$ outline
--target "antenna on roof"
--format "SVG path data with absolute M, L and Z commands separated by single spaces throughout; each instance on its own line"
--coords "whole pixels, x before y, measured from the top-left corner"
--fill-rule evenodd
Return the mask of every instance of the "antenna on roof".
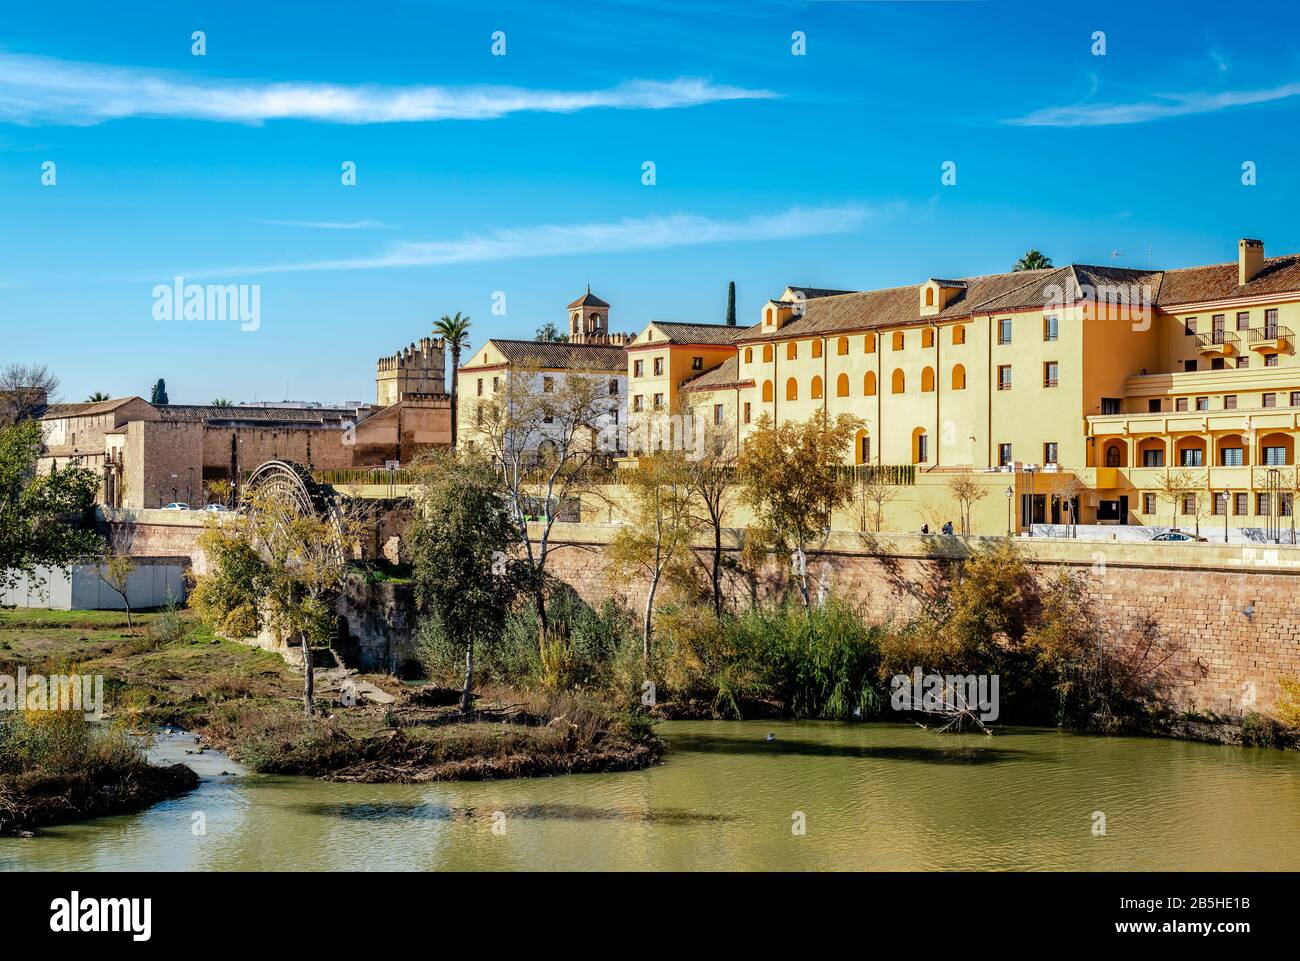
M 1113 249 L 1110 256 L 1111 258 L 1111 265 L 1113 266 L 1116 258 L 1125 256 L 1124 252 L 1122 252 Z

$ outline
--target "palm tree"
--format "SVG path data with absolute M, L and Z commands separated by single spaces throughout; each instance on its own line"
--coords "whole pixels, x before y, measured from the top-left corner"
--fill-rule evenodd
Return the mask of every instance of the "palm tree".
M 91 403 L 102 402 L 111 399 L 107 393 L 100 391 L 96 391 L 87 397 L 86 402 Z
M 453 449 L 456 445 L 458 413 L 457 404 L 457 378 L 462 350 L 469 346 L 470 317 L 457 312 L 453 317 L 444 314 L 433 326 L 434 333 L 442 338 L 451 351 L 451 432 Z
M 1036 249 L 1030 249 L 1014 264 L 1013 271 L 1020 271 L 1048 269 L 1053 267 L 1051 259 Z
M 221 398 L 216 398 L 211 401 L 210 406 L 219 407 L 230 407 L 234 405 L 229 399 Z

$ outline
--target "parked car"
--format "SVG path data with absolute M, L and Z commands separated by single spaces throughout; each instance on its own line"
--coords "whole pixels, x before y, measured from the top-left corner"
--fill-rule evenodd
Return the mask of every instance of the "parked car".
M 164 506 L 162 509 L 167 510 L 186 511 L 190 511 L 191 507 L 187 503 L 179 502 L 173 502 Z
M 226 513 L 231 512 L 230 508 L 223 504 L 216 503 L 206 505 L 203 509 L 204 511 L 214 513 Z
M 1206 542 L 1208 538 L 1174 529 L 1156 535 L 1149 539 L 1153 541 L 1170 542 L 1185 542 L 1189 541 Z

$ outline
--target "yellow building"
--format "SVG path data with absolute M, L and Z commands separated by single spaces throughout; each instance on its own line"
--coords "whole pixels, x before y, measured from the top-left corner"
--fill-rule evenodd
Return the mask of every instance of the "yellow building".
M 976 517 L 977 533 L 997 532 L 1005 505 L 1016 529 L 1034 523 L 1131 524 L 1253 528 L 1290 527 L 1292 493 L 1297 488 L 1295 440 L 1300 423 L 1300 373 L 1293 332 L 1300 323 L 1300 255 L 1265 258 L 1262 241 L 1241 240 L 1236 263 L 1163 271 L 1079 265 L 957 279 L 932 278 L 904 287 L 848 293 L 792 287 L 764 306 L 759 324 L 740 330 L 723 361 L 684 379 L 666 358 L 662 380 L 630 376 L 630 395 L 660 396 L 671 411 L 675 388 L 695 412 L 735 424 L 741 443 L 764 413 L 779 422 L 807 419 L 814 411 L 853 415 L 863 422 L 852 441 L 854 463 L 916 466 L 919 485 L 956 472 L 973 472 L 1007 504 L 986 503 Z M 628 356 L 659 356 L 639 338 Z M 909 529 L 920 522 L 909 516 L 895 525 Z

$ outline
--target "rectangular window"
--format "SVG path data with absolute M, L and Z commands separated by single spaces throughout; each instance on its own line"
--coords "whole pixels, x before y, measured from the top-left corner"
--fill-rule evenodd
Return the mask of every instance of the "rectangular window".
M 634 361 L 633 368 L 633 377 L 639 377 L 643 376 L 643 360 L 639 359 Z
M 1287 464 L 1286 455 L 1286 448 L 1281 446 L 1267 446 L 1263 448 L 1263 461 L 1266 466 L 1283 466 Z
M 1148 399 L 1148 412 L 1157 413 L 1161 411 L 1161 401 L 1158 399 Z
M 1256 516 L 1268 516 L 1270 513 L 1270 504 L 1269 495 L 1265 493 L 1258 493 L 1256 496 Z
M 1044 386 L 1049 388 L 1058 386 L 1059 363 L 1055 361 L 1044 362 Z
M 1292 494 L 1288 492 L 1279 493 L 1279 499 L 1280 515 L 1283 517 L 1290 517 L 1292 514 Z
M 749 424 L 751 421 L 751 403 L 745 401 L 743 411 L 743 420 L 745 424 Z
M 1182 496 L 1181 513 L 1187 516 L 1196 514 L 1196 495 L 1190 494 L 1186 494 Z
M 1261 403 L 1263 408 L 1272 408 L 1276 407 L 1276 394 L 1272 393 L 1266 393 L 1261 396 Z
M 1184 397 L 1180 397 L 1175 399 L 1175 412 L 1186 412 L 1188 409 L 1188 398 Z
M 1236 326 L 1238 331 L 1248 330 L 1249 322 L 1250 315 L 1248 311 L 1239 311 L 1236 316 Z
M 1225 448 L 1220 448 L 1220 462 L 1221 466 L 1243 466 L 1243 448 L 1239 447 L 1227 447 Z
M 477 379 L 477 396 L 483 396 L 483 390 L 484 382 L 482 378 Z
M 724 406 L 721 404 L 714 404 L 714 424 L 719 426 L 723 424 L 724 418 Z
M 1199 448 L 1184 448 L 1179 453 L 1179 462 L 1181 467 L 1199 467 L 1203 466 L 1203 451 Z
M 1000 443 L 998 447 L 999 455 L 999 466 L 1009 466 L 1012 462 L 1012 445 L 1009 443 Z
M 610 396 L 617 396 L 619 393 L 619 381 L 616 379 L 610 379 L 608 383 L 608 392 Z
M 549 376 L 544 376 L 543 381 L 543 391 L 547 393 L 553 392 L 554 388 L 554 379 Z
M 1209 397 L 1196 397 L 1196 411 L 1209 411 Z
M 1248 514 L 1248 495 L 1245 493 L 1236 493 L 1234 496 L 1234 513 L 1238 516 L 1244 516 Z
M 654 376 L 662 376 L 663 372 L 663 357 L 657 357 L 653 359 L 653 372 Z
M 1143 467 L 1164 467 L 1164 455 L 1165 453 L 1163 449 L 1150 449 L 1142 451 L 1143 463 Z
M 1192 336 L 1196 335 L 1197 321 L 1196 317 L 1190 317 L 1186 319 L 1185 328 L 1185 336 Z
M 1044 444 L 1044 464 L 1058 464 L 1058 444 L 1055 442 L 1048 442 Z
M 1237 369 L 1239 370 L 1250 366 L 1250 357 L 1237 357 Z
M 1157 509 L 1157 495 L 1152 493 L 1143 493 L 1143 513 L 1150 515 L 1155 514 Z
M 691 369 L 697 371 L 702 370 L 703 362 L 703 357 L 699 356 L 692 356 Z
M 1275 339 L 1277 336 L 1278 322 L 1278 310 L 1275 308 L 1265 309 L 1265 335 L 1266 339 Z
M 1007 390 L 1011 389 L 1011 365 L 1000 365 L 998 368 L 998 390 Z
M 1008 318 L 998 320 L 998 344 L 1007 344 L 1011 343 L 1012 337 L 1012 320 Z
M 869 463 L 871 458 L 871 438 L 864 436 L 861 440 L 861 457 L 864 464 Z
M 922 348 L 928 348 L 934 346 L 934 332 L 933 328 L 924 328 L 922 331 Z
M 1224 410 L 1233 410 L 1237 408 L 1237 395 L 1224 395 Z
M 1223 358 L 1213 358 L 1211 361 L 1211 370 L 1222 370 L 1227 367 Z
M 633 411 L 638 412 L 643 411 L 643 395 L 635 395 L 633 398 Z
M 493 377 L 492 382 L 492 391 L 494 394 L 498 392 L 500 384 L 500 377 Z
M 1228 494 L 1219 492 L 1213 496 L 1213 514 L 1219 516 L 1226 516 L 1228 512 Z
M 928 435 L 924 434 L 920 434 L 917 439 L 918 443 L 918 461 L 922 463 L 928 462 Z
M 1183 361 L 1184 368 L 1184 372 L 1196 372 L 1197 368 L 1197 361 L 1194 359 L 1191 359 Z
M 1264 357 L 1264 365 L 1267 367 L 1277 367 L 1279 362 L 1279 354 L 1266 354 Z
M 1103 397 L 1101 400 L 1101 413 L 1104 415 L 1117 415 L 1121 413 L 1122 399 L 1118 398 L 1107 398 Z
M 1225 341 L 1225 330 L 1226 322 L 1225 315 L 1221 314 L 1216 314 L 1212 316 L 1212 342 L 1215 344 L 1223 344 Z
M 655 410 L 663 410 L 663 393 L 657 393 L 653 395 L 653 406 Z
M 1054 315 L 1049 315 L 1044 318 L 1044 328 L 1043 337 L 1044 341 L 1056 341 L 1058 338 L 1058 318 Z

